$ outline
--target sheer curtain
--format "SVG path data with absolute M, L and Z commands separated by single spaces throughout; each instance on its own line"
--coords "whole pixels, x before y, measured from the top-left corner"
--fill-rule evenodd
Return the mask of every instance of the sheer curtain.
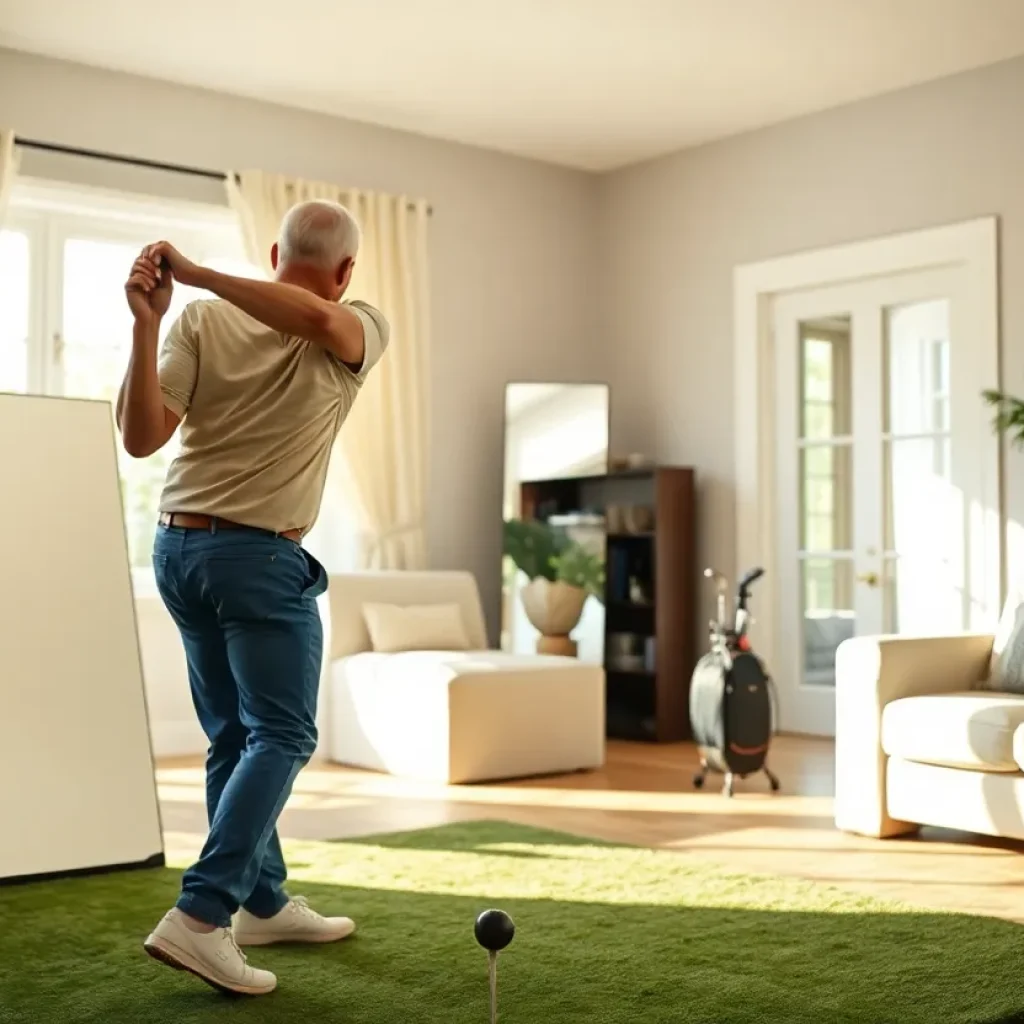
M 0 129 L 0 223 L 3 220 L 18 167 L 18 152 L 14 144 L 15 135 L 13 131 L 5 129 Z
M 362 239 L 348 295 L 378 306 L 391 323 L 390 344 L 385 358 L 370 376 L 340 436 L 345 468 L 331 485 L 335 489 L 347 478 L 358 500 L 364 523 L 360 562 L 367 568 L 423 569 L 427 562 L 425 525 L 429 421 L 429 324 L 427 235 L 428 211 L 426 202 L 252 171 L 227 175 L 229 202 L 239 217 L 250 258 L 270 270 L 270 252 L 285 212 L 297 202 L 321 198 L 345 205 L 361 225 Z

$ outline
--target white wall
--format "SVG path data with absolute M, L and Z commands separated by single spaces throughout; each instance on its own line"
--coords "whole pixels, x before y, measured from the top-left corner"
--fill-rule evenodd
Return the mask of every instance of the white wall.
M 606 254 L 608 374 L 614 385 L 612 449 L 654 451 L 661 461 L 696 465 L 701 492 L 701 557 L 730 572 L 734 563 L 732 273 L 736 265 L 812 248 L 996 214 L 1001 218 L 1003 384 L 1018 395 L 1024 391 L 1024 123 L 1024 58 L 663 158 L 608 176 L 601 183 L 602 251 Z M 1009 457 L 1007 495 L 1010 517 L 1024 522 L 1024 471 L 1018 457 Z

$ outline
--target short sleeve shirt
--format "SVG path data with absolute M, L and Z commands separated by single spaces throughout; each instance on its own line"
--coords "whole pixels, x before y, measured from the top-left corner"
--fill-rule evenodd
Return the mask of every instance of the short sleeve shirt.
M 354 371 L 320 345 L 270 329 L 227 302 L 215 300 L 190 303 L 172 326 L 160 350 L 158 373 L 165 405 L 182 418 L 180 452 L 169 469 L 160 504 L 161 512 L 201 513 L 276 532 L 297 529 L 308 533 L 319 513 L 331 451 L 339 431 L 369 373 L 382 356 L 389 340 L 389 327 L 381 312 L 360 301 L 347 304 L 364 325 L 365 350 L 362 365 Z

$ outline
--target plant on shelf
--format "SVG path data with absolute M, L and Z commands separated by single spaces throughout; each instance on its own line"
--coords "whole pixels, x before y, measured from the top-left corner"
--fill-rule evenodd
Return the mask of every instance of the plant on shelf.
M 997 390 L 987 390 L 982 393 L 983 400 L 995 410 L 993 425 L 994 430 L 1007 433 L 1012 443 L 1018 447 L 1024 447 L 1024 401 Z
M 538 652 L 575 655 L 577 645 L 568 636 L 578 623 L 588 594 L 603 599 L 604 567 L 602 559 L 568 536 L 566 532 L 539 521 L 508 520 L 504 524 L 504 554 L 530 581 L 521 591 L 523 606 L 528 619 L 541 635 L 537 644 Z

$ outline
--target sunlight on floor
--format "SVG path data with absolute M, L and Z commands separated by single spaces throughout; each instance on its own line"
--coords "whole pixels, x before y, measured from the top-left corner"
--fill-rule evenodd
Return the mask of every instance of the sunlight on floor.
M 832 818 L 833 748 L 829 742 L 781 737 L 772 761 L 783 781 L 783 793 L 771 796 L 761 777 L 744 781 L 731 801 L 714 789 L 697 792 L 690 785 L 697 753 L 687 745 L 610 744 L 607 766 L 595 772 L 474 786 L 444 786 L 355 770 L 315 761 L 300 776 L 279 826 L 285 840 L 329 840 L 433 828 L 442 824 L 487 819 L 505 820 L 635 846 L 657 848 L 731 871 L 797 877 L 897 901 L 1024 920 L 1024 863 L 1019 846 L 932 830 L 904 839 L 879 841 L 837 832 Z M 169 863 L 179 866 L 193 862 L 202 847 L 206 825 L 204 771 L 199 761 L 179 761 L 159 766 L 158 774 Z
M 746 810 L 752 802 L 757 804 L 758 813 L 774 816 L 832 815 L 832 800 L 826 797 L 789 797 L 761 792 L 739 793 L 731 800 L 712 792 L 651 792 L 625 789 L 559 788 L 552 786 L 506 784 L 499 786 L 449 786 L 354 772 L 350 774 L 332 770 L 320 771 L 310 768 L 296 782 L 289 808 L 331 808 L 354 807 L 382 798 L 495 806 L 509 805 L 605 811 L 622 811 L 672 814 L 733 815 L 742 804 Z M 201 770 L 164 769 L 158 772 L 160 800 L 202 803 L 205 798 Z

